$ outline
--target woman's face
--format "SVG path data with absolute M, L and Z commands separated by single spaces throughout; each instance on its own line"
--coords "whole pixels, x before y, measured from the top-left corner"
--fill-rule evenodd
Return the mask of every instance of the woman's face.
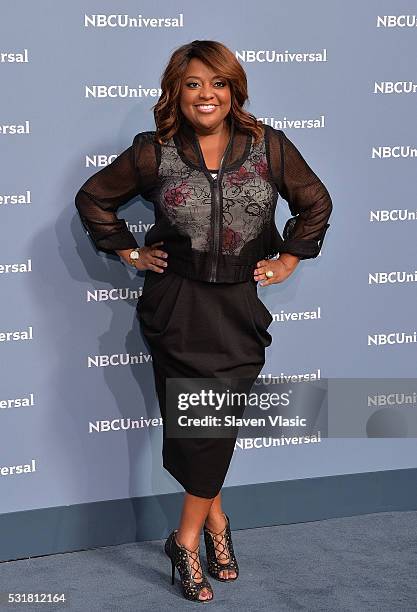
M 190 123 L 198 130 L 205 132 L 209 132 L 214 130 L 221 125 L 231 108 L 231 91 L 227 79 L 216 75 L 212 69 L 200 60 L 196 58 L 192 58 L 188 64 L 181 84 L 180 107 L 183 113 Z

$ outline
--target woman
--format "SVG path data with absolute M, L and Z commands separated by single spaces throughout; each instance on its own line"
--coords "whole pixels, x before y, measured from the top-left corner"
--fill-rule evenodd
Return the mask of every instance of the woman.
M 144 286 L 137 308 L 141 329 L 150 349 L 157 393 L 163 421 L 163 466 L 184 486 L 185 494 L 180 524 L 168 537 L 164 550 L 171 559 L 173 584 L 176 566 L 179 571 L 185 598 L 203 602 L 213 599 L 213 590 L 201 566 L 199 552 L 200 535 L 203 530 L 210 577 L 231 582 L 240 575 L 232 543 L 229 518 L 222 510 L 221 490 L 235 446 L 235 438 L 177 438 L 166 435 L 166 383 L 169 378 L 211 378 L 226 377 L 255 381 L 265 362 L 265 349 L 273 340 L 267 330 L 273 318 L 257 295 L 257 282 L 264 286 L 285 281 L 301 260 L 318 256 L 332 209 L 330 194 L 283 131 L 264 125 L 242 107 L 248 98 L 246 74 L 232 52 L 219 42 L 198 40 L 180 47 L 171 56 L 161 80 L 162 93 L 153 111 L 157 130 L 136 134 L 131 146 L 111 163 L 87 180 L 76 195 L 76 205 L 85 227 L 99 250 L 118 253 L 125 261 L 146 272 Z M 117 209 L 138 194 L 155 204 L 155 223 L 145 236 L 145 246 L 140 247 L 122 219 L 116 216 Z M 282 238 L 275 225 L 275 206 L 279 194 L 287 201 L 293 216 L 286 222 Z

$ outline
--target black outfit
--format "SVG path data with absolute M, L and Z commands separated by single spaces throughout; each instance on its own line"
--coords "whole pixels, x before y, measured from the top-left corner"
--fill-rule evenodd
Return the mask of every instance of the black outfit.
M 216 177 L 206 167 L 197 136 L 192 126 L 184 120 L 176 134 L 163 145 L 155 142 L 155 132 L 142 132 L 136 135 L 131 146 L 110 164 L 88 179 L 77 194 L 75 202 L 84 226 L 98 249 L 107 252 L 136 247 L 137 243 L 124 221 L 116 216 L 117 208 L 139 194 L 155 204 L 155 223 L 145 235 L 145 246 L 163 240 L 162 250 L 168 252 L 168 267 L 161 273 L 146 270 L 143 292 L 138 301 L 137 310 L 142 332 L 150 347 L 157 394 L 164 423 L 163 450 L 163 465 L 189 493 L 210 499 L 220 491 L 234 450 L 235 438 L 172 438 L 165 435 L 166 398 L 164 385 L 167 378 L 189 378 L 232 377 L 255 381 L 264 364 L 266 348 L 273 339 L 267 330 L 273 318 L 258 296 L 253 274 L 257 261 L 286 251 L 304 259 L 318 257 L 332 209 L 331 198 L 326 188 L 283 132 L 264 125 L 264 138 L 256 144 L 249 134 L 230 121 L 230 139 Z M 287 201 L 293 216 L 286 222 L 282 238 L 275 225 L 275 209 L 279 193 Z

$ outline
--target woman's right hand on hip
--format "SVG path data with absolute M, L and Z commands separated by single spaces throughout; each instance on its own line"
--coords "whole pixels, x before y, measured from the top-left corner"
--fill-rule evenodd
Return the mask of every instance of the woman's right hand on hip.
M 168 257 L 168 253 L 158 248 L 158 245 L 162 245 L 164 241 L 160 241 L 148 246 L 144 246 L 140 247 L 140 254 L 138 260 L 131 260 L 129 256 L 133 249 L 116 250 L 116 252 L 124 261 L 130 265 L 134 265 L 138 270 L 142 271 L 148 269 L 157 272 L 163 273 L 164 269 L 169 264 L 164 260 Z

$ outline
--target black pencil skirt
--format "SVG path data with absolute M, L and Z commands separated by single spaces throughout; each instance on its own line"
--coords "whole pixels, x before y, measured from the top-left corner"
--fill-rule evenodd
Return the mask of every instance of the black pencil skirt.
M 165 429 L 166 415 L 166 378 L 216 378 L 229 377 L 255 381 L 265 362 L 265 348 L 271 344 L 272 338 L 267 330 L 273 319 L 272 315 L 257 295 L 257 283 L 253 280 L 235 283 L 213 283 L 185 278 L 169 270 L 169 264 L 163 273 L 146 270 L 142 295 L 138 299 L 137 310 L 141 331 L 150 349 L 156 390 L 163 423 L 163 445 L 162 450 L 163 466 L 183 487 L 188 493 L 205 498 L 215 498 L 223 485 L 235 447 L 236 437 L 220 438 L 183 438 L 167 437 Z

